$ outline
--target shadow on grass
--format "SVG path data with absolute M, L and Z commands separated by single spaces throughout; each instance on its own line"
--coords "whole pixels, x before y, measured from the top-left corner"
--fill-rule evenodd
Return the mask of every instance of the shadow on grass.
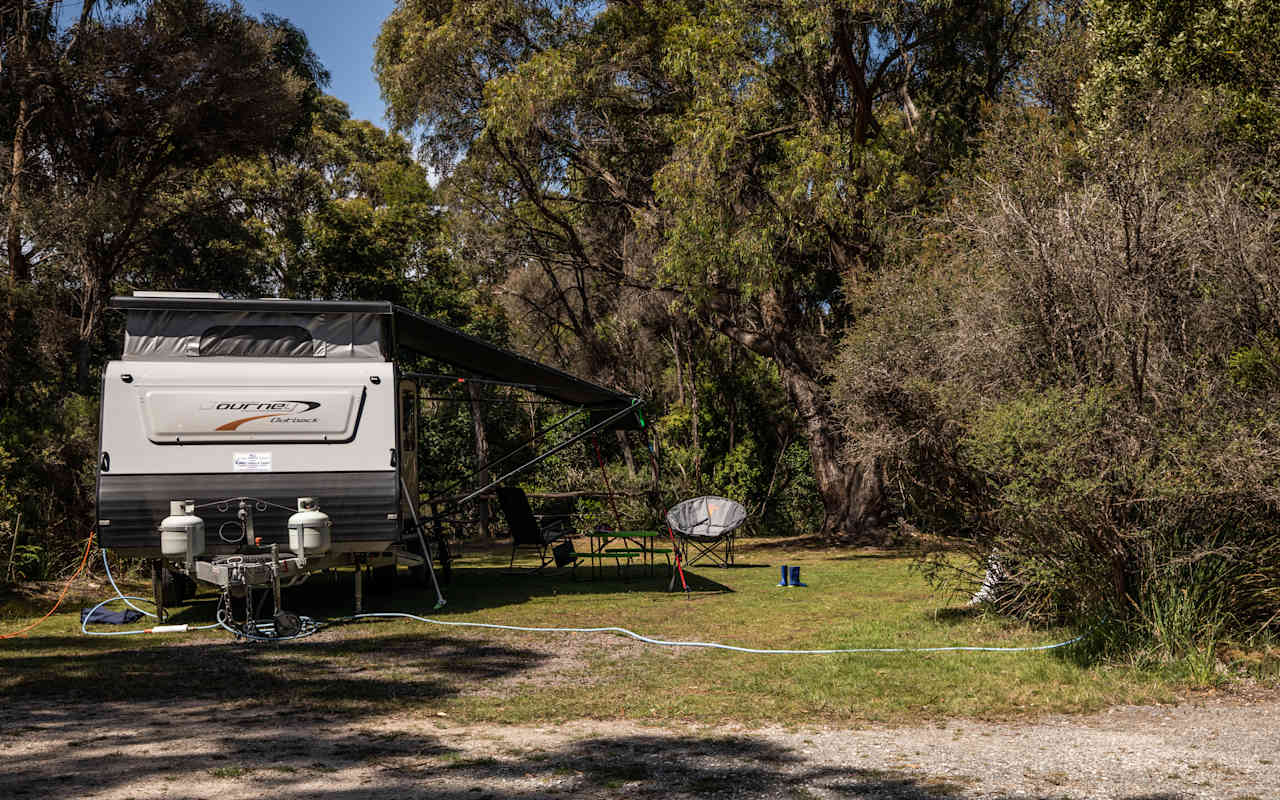
M 686 570 L 695 567 L 706 569 L 734 571 L 733 570 L 769 569 L 775 566 L 769 563 L 735 563 L 727 565 L 706 563 L 708 564 L 694 563 L 685 565 Z
M 576 581 L 567 568 L 551 569 L 536 573 L 513 573 L 504 566 L 474 565 L 464 563 L 453 566 L 451 583 L 441 587 L 448 603 L 444 608 L 434 609 L 436 598 L 433 588 L 417 584 L 403 568 L 398 574 L 394 591 L 377 593 L 369 583 L 364 584 L 363 607 L 364 612 L 397 612 L 444 618 L 460 614 L 524 604 L 533 600 L 556 597 L 598 597 L 604 603 L 618 602 L 635 593 L 666 593 L 670 577 L 664 566 L 651 573 L 639 564 L 624 568 L 621 577 L 612 565 L 596 579 L 589 579 L 580 572 Z M 308 582 L 284 591 L 281 603 L 286 609 L 318 619 L 338 619 L 354 613 L 354 574 L 349 570 L 314 575 Z M 199 595 L 185 605 L 171 610 L 168 621 L 175 624 L 205 624 L 215 620 L 216 592 L 205 586 Z M 731 588 L 709 577 L 686 570 L 686 578 L 696 583 L 700 592 L 733 592 Z M 262 614 L 270 617 L 270 601 L 268 597 Z
M 872 549 L 868 548 L 845 553 L 828 555 L 823 558 L 828 561 L 856 561 L 879 560 L 902 560 L 911 556 L 911 552 L 894 549 Z
M 78 796 L 116 791 L 152 793 L 158 789 L 169 797 L 209 797 L 226 792 L 233 795 L 333 797 L 344 793 L 313 789 L 298 793 L 289 789 L 301 780 L 327 779 L 340 771 L 390 758 L 415 760 L 449 758 L 455 752 L 435 734 L 410 735 L 360 729 L 349 714 L 339 720 L 311 708 L 265 702 L 246 709 L 181 701 L 148 701 L 79 713 L 77 707 L 51 706 L 32 711 L 11 734 L 48 740 L 49 746 L 7 756 L 7 769 L 0 773 L 0 797 Z M 268 779 L 271 788 L 259 792 L 233 787 L 252 776 Z
M 689 591 L 701 593 L 733 593 L 734 590 L 700 571 L 695 571 L 685 568 L 684 573 L 685 581 L 688 587 Z M 674 582 L 675 592 L 683 592 L 678 574 Z
M 87 702 L 146 702 L 193 698 L 207 700 L 256 699 L 270 706 L 296 704 L 340 709 L 412 701 L 436 701 L 459 694 L 464 689 L 533 669 L 548 659 L 544 653 L 459 637 L 396 634 L 331 638 L 322 635 L 281 645 L 235 645 L 224 643 L 153 645 L 130 641 L 60 637 L 31 638 L 20 652 L 3 654 L 5 694 L 14 699 Z
M 983 615 L 983 609 L 979 606 L 953 606 L 941 608 L 927 614 L 930 620 L 946 624 L 959 624 L 969 622 Z
M 939 778 L 882 768 L 866 761 L 845 765 L 812 762 L 795 749 L 753 735 L 711 735 L 646 734 L 589 736 L 545 748 L 503 747 L 500 739 L 479 750 L 446 728 L 423 732 L 333 725 L 334 719 L 290 709 L 213 722 L 195 706 L 149 704 L 130 708 L 118 716 L 119 730 L 78 720 L 55 709 L 35 714 L 28 728 L 37 731 L 39 745 L 9 757 L 0 780 L 0 794 L 9 797 L 65 796 L 92 788 L 95 792 L 155 792 L 155 781 L 182 781 L 166 787 L 169 797 L 268 794 L 277 798 L 309 797 L 333 800 L 373 796 L 460 798 L 523 798 L 556 794 L 602 797 L 731 795 L 750 798 L 827 796 L 884 800 L 960 800 L 976 778 Z M 1173 794 L 1143 794 L 1123 800 L 1173 800 Z M 1017 795 L 1024 800 L 1062 796 L 1057 792 L 1044 795 Z
M 623 567 L 621 578 L 615 566 L 606 567 L 595 579 L 588 579 L 580 569 L 576 581 L 568 570 L 550 570 L 539 573 L 512 574 L 503 567 L 462 565 L 454 566 L 450 585 L 442 587 L 449 603 L 441 610 L 430 612 L 435 600 L 434 592 L 428 588 L 400 586 L 394 594 L 366 597 L 366 610 L 406 611 L 440 617 L 524 604 L 537 599 L 556 597 L 598 598 L 603 606 L 626 601 L 628 595 L 639 593 L 666 593 L 671 574 L 662 566 L 652 572 L 639 565 Z M 330 614 L 350 614 L 351 577 L 340 573 L 339 588 L 322 597 L 300 594 L 296 598 Z M 686 579 L 696 591 L 730 593 L 731 588 L 702 573 L 685 570 Z
M 651 573 L 639 564 L 622 568 L 622 577 L 613 566 L 596 579 L 574 578 L 566 568 L 535 573 L 513 573 L 502 566 L 476 566 L 464 564 L 453 567 L 451 584 L 441 586 L 448 604 L 437 610 L 435 591 L 414 581 L 407 570 L 399 571 L 393 592 L 375 593 L 367 582 L 363 599 L 363 611 L 407 613 L 442 619 L 485 610 L 519 606 L 537 600 L 558 597 L 598 598 L 602 608 L 627 603 L 636 593 L 667 594 L 671 575 L 661 568 Z M 285 609 L 321 620 L 340 620 L 354 613 L 354 572 L 336 571 L 314 575 L 308 582 L 284 591 L 281 604 Z M 204 586 L 196 597 L 169 611 L 168 624 L 207 625 L 216 619 L 217 590 Z M 684 575 L 691 591 L 706 595 L 731 593 L 735 590 L 704 572 L 685 569 Z M 259 598 L 265 601 L 259 616 L 271 617 L 270 593 L 259 593 Z M 682 592 L 678 576 L 672 598 Z M 98 625 L 95 630 L 112 631 L 112 626 Z M 554 627 L 556 619 L 549 618 L 543 624 Z M 149 621 L 125 627 L 146 627 Z

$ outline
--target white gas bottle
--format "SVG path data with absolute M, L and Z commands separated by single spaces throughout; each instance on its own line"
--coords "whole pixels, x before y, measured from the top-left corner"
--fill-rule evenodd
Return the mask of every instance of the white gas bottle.
M 203 519 L 193 514 L 194 502 L 190 500 L 170 502 L 170 515 L 161 522 L 160 527 L 162 555 L 166 558 L 177 560 L 190 561 L 205 551 L 205 527 Z
M 331 518 L 319 510 L 316 499 L 308 497 L 299 497 L 298 502 L 298 512 L 292 515 L 288 520 L 289 536 L 289 547 L 296 554 L 316 555 L 327 553 L 331 546 Z

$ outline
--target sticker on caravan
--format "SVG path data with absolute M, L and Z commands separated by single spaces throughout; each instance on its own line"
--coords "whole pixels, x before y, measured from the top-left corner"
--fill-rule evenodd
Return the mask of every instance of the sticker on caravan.
M 247 453 L 233 453 L 233 472 L 259 472 L 272 470 L 272 452 L 249 452 Z
M 255 440 L 340 443 L 353 439 L 364 390 L 362 386 L 288 387 L 200 387 L 146 386 L 139 392 L 149 440 L 158 444 L 193 444 L 223 442 L 249 443 Z

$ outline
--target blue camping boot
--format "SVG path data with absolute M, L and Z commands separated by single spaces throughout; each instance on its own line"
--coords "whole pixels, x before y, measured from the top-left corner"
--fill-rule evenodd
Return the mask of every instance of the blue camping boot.
M 788 566 L 782 564 L 781 569 L 781 573 L 780 582 L 776 585 L 779 587 L 789 587 L 788 576 Z
M 789 585 L 792 587 L 806 587 L 807 584 L 800 582 L 800 566 L 790 566 L 790 572 Z

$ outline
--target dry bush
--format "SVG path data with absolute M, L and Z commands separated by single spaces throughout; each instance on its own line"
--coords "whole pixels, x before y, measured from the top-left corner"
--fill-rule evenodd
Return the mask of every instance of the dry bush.
M 1214 119 L 1193 102 L 1166 96 L 1149 99 L 1143 126 L 1089 146 L 1033 109 L 997 114 L 974 170 L 913 268 L 885 280 L 873 312 L 847 341 L 836 369 L 848 427 L 857 447 L 884 456 L 905 522 L 964 541 L 980 566 L 994 553 L 1006 576 L 998 600 L 1007 609 L 1037 618 L 1101 619 L 1141 631 L 1169 653 L 1209 637 L 1275 631 L 1280 602 L 1280 546 L 1276 532 L 1280 472 L 1280 217 L 1253 179 L 1258 166 L 1219 144 Z M 933 558 L 931 569 L 938 579 L 968 578 L 952 558 Z

